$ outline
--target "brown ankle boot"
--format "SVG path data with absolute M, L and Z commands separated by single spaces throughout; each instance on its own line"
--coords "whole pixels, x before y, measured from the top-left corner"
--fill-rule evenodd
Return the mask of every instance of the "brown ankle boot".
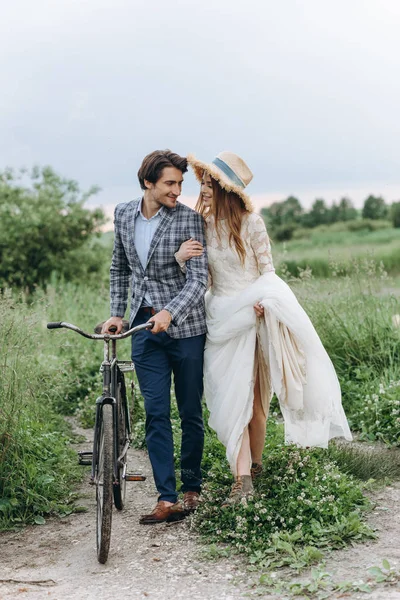
M 251 477 L 253 481 L 261 475 L 263 471 L 263 465 L 260 463 L 252 463 L 251 470 Z
M 223 502 L 222 507 L 227 507 L 241 502 L 241 500 L 253 494 L 253 485 L 251 475 L 244 475 L 240 476 L 236 476 L 234 483 L 232 484 L 231 491 L 228 498 Z

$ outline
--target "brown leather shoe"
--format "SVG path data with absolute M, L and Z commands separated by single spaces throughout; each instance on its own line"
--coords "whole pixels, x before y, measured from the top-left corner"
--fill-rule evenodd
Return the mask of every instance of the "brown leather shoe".
M 197 508 L 200 501 L 200 495 L 198 492 L 192 491 L 188 491 L 184 493 L 183 500 L 183 507 L 186 514 L 189 514 L 194 512 Z
M 169 522 L 178 521 L 184 519 L 186 515 L 181 503 L 179 501 L 172 505 L 168 505 L 165 501 L 159 501 L 156 506 L 150 514 L 142 515 L 139 521 L 140 524 L 155 524 L 165 522 Z

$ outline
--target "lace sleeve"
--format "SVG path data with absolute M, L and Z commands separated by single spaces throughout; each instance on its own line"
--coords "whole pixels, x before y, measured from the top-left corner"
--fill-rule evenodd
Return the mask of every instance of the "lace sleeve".
M 274 271 L 274 268 L 272 259 L 270 242 L 263 218 L 259 215 L 253 213 L 249 219 L 248 224 L 251 246 L 256 257 L 260 274 L 261 275 L 268 272 Z

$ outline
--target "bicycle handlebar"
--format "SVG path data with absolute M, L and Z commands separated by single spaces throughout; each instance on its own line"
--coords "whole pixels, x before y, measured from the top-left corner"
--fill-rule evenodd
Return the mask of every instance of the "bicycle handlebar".
M 111 334 L 107 333 L 103 334 L 90 334 L 84 331 L 78 327 L 72 324 L 65 322 L 51 322 L 47 323 L 47 328 L 49 329 L 66 328 L 76 332 L 85 337 L 89 339 L 100 340 L 115 340 L 124 339 L 131 336 L 140 331 L 146 329 L 152 329 L 154 325 L 154 322 L 148 322 L 137 326 L 132 328 L 125 332 L 120 334 Z
M 47 328 L 50 329 L 54 329 L 63 327 L 62 322 L 50 322 L 48 323 L 47 324 Z

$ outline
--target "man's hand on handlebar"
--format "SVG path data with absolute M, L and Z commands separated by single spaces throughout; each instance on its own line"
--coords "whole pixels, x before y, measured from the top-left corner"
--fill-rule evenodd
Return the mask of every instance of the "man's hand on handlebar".
M 155 322 L 151 330 L 155 334 L 168 330 L 172 317 L 170 313 L 166 310 L 162 310 L 149 319 L 150 322 Z M 101 333 L 103 334 L 108 333 L 117 335 L 121 333 L 123 326 L 123 321 L 122 317 L 113 316 L 108 319 L 103 325 Z M 116 330 L 110 330 L 110 328 L 116 327 Z
M 113 316 L 108 319 L 103 325 L 101 333 L 103 334 L 107 333 L 114 334 L 120 334 L 122 330 L 123 326 L 123 321 L 122 317 Z M 113 329 L 111 332 L 110 327 L 112 327 Z M 116 326 L 116 330 L 114 330 L 114 326 L 115 328 Z
M 172 317 L 170 313 L 164 309 L 159 312 L 149 319 L 149 322 L 154 322 L 154 325 L 151 331 L 154 335 L 155 334 L 166 331 L 171 323 Z

